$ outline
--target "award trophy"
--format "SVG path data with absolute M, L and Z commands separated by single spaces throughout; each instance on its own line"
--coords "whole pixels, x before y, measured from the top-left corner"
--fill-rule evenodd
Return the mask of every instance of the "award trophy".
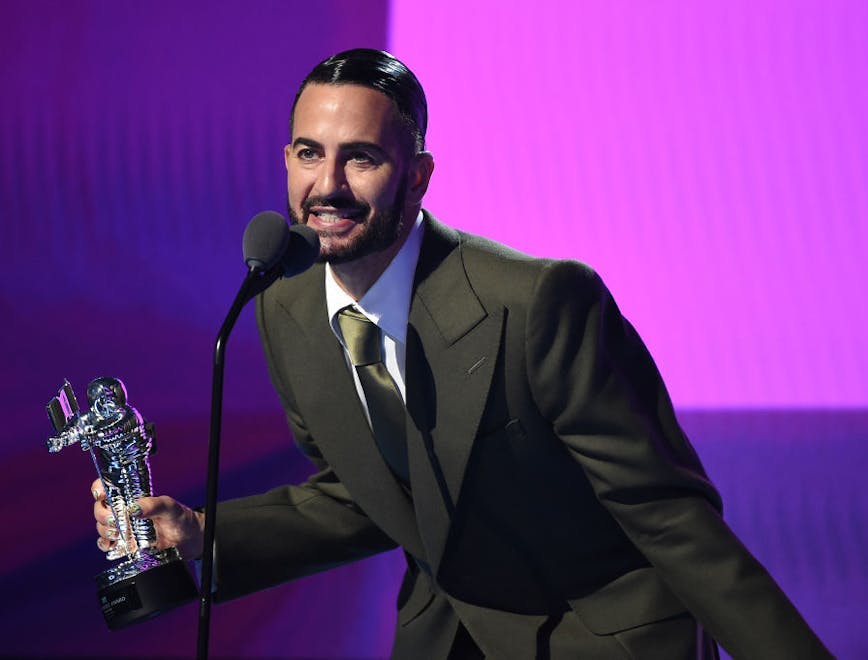
M 139 497 L 152 495 L 149 455 L 154 452 L 154 429 L 152 424 L 145 423 L 137 410 L 128 405 L 126 388 L 119 379 L 103 377 L 93 380 L 86 388 L 90 411 L 81 414 L 71 385 L 67 381 L 47 406 L 48 415 L 57 433 L 47 441 L 48 452 L 55 453 L 67 446 L 77 443 L 90 454 L 106 494 L 106 499 L 118 531 L 118 541 L 106 555 L 107 559 L 122 561 L 96 576 L 99 603 L 109 628 L 115 630 L 153 617 L 196 598 L 197 590 L 191 575 L 176 548 L 155 549 L 156 534 L 151 520 L 131 518 L 128 509 Z

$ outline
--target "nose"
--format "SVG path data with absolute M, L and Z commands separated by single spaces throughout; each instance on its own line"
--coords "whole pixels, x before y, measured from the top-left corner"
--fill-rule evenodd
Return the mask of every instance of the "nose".
M 347 182 L 342 162 L 338 159 L 334 158 L 326 158 L 323 161 L 319 170 L 314 193 L 320 196 L 327 197 L 343 190 L 347 188 Z

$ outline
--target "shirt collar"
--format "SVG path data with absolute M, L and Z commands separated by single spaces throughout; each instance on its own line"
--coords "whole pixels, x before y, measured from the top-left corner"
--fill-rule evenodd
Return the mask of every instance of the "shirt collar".
M 338 285 L 330 265 L 326 262 L 325 273 L 325 288 L 327 309 L 331 326 L 337 337 L 341 336 L 337 326 L 336 315 L 340 309 L 352 305 L 358 309 L 381 329 L 383 333 L 402 344 L 406 342 L 406 333 L 413 282 L 421 247 L 423 232 L 422 212 L 420 211 L 404 244 L 377 280 L 357 303 Z

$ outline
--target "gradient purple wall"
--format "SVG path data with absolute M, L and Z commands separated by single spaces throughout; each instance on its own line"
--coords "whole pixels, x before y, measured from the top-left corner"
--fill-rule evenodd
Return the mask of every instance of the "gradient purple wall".
M 50 430 L 43 406 L 66 376 L 83 398 L 86 383 L 99 374 L 119 375 L 127 382 L 133 404 L 158 425 L 160 450 L 153 460 L 156 488 L 194 504 L 203 500 L 212 341 L 244 274 L 239 241 L 248 218 L 264 208 L 286 209 L 282 148 L 288 138 L 288 113 L 297 85 L 315 62 L 338 50 L 359 45 L 387 46 L 387 2 L 158 2 L 145 3 L 20 1 L 0 5 L 0 82 L 4 91 L 0 119 L 0 328 L 0 402 L 0 513 L 4 542 L 0 551 L 0 653 L 6 655 L 193 656 L 197 612 L 193 605 L 132 630 L 109 635 L 95 605 L 92 577 L 107 565 L 96 547 L 87 491 L 94 469 L 76 447 L 50 457 L 42 444 Z M 212 648 L 217 655 L 356 655 L 359 649 L 388 649 L 395 592 L 380 585 L 397 581 L 400 565 L 389 556 L 214 609 Z M 261 357 L 251 311 L 245 311 L 228 347 L 221 495 L 255 492 L 302 476 L 307 468 L 294 452 Z M 341 636 L 333 634 L 330 616 L 341 622 Z
M 426 206 L 445 221 L 539 255 L 578 258 L 596 266 L 651 347 L 688 429 L 725 497 L 728 519 L 842 658 L 868 653 L 868 635 L 859 622 L 868 609 L 865 553 L 868 499 L 859 486 L 868 457 L 868 311 L 863 292 L 868 212 L 868 51 L 866 3 L 543 3 L 531 4 L 374 2 L 204 2 L 131 4 L 16 0 L 0 6 L 0 328 L 0 516 L 4 542 L 0 551 L 0 636 L 3 653 L 34 655 L 193 655 L 196 612 L 191 606 L 129 631 L 106 633 L 95 605 L 90 577 L 104 568 L 90 517 L 88 460 L 74 449 L 49 457 L 42 444 L 49 431 L 43 405 L 67 376 L 80 392 L 95 375 L 117 374 L 126 380 L 134 404 L 159 426 L 161 450 L 154 460 L 157 488 L 192 503 L 202 501 L 212 341 L 242 276 L 240 237 L 247 220 L 261 209 L 286 207 L 282 155 L 289 105 L 298 82 L 318 59 L 348 46 L 388 47 L 417 71 L 428 93 L 431 115 L 429 144 L 438 162 Z M 213 651 L 222 656 L 358 657 L 388 654 L 400 557 L 391 554 L 215 608 Z M 293 451 L 260 354 L 249 309 L 229 342 L 221 494 L 229 497 L 301 477 L 307 468 Z

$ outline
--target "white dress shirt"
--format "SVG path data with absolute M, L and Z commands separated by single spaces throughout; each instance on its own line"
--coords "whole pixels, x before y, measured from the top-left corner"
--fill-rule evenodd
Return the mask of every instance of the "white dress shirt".
M 337 284 L 333 271 L 327 262 L 325 270 L 325 289 L 327 309 L 332 330 L 343 347 L 346 361 L 354 380 L 357 393 L 370 422 L 365 396 L 357 373 L 351 362 L 337 319 L 338 312 L 345 307 L 352 306 L 363 314 L 381 330 L 381 348 L 383 352 L 385 366 L 395 383 L 402 397 L 406 402 L 405 367 L 407 325 L 414 277 L 424 231 L 420 212 L 404 244 L 381 275 L 360 300 L 356 301 Z

